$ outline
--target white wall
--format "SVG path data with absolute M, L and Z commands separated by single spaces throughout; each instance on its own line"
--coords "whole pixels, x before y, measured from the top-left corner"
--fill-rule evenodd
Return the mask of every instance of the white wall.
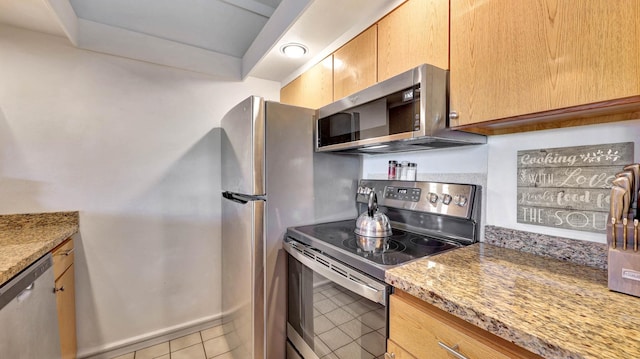
M 634 142 L 634 152 L 635 162 L 640 161 L 640 120 L 612 123 L 522 133 L 489 137 L 488 145 L 489 151 L 487 204 L 488 208 L 486 222 L 492 225 L 550 235 L 597 242 L 606 243 L 606 234 L 571 230 L 517 223 L 516 217 L 517 195 L 517 151 L 522 150 L 589 145 L 624 142 Z
M 480 185 L 482 189 L 481 216 L 481 227 L 485 225 L 486 200 L 488 145 L 483 145 L 468 146 L 422 151 L 399 153 L 392 154 L 363 156 L 362 173 L 362 178 L 373 179 L 387 179 L 388 160 L 405 161 L 417 163 L 417 180 L 424 181 L 435 181 L 457 183 L 466 183 Z M 484 240 L 484 232 L 481 228 L 479 235 L 479 240 Z
M 517 223 L 516 217 L 517 195 L 517 151 L 521 150 L 576 146 L 623 142 L 634 142 L 635 162 L 640 162 L 640 120 L 634 120 L 614 123 L 529 132 L 497 136 L 489 136 L 487 145 L 465 147 L 383 155 L 365 156 L 363 160 L 362 177 L 372 179 L 384 179 L 387 175 L 386 171 L 389 160 L 405 160 L 418 163 L 418 180 L 446 181 L 479 184 L 483 186 L 482 224 L 494 225 L 512 229 L 602 243 L 606 243 L 606 234 L 595 233 Z
M 66 39 L 8 27 L 0 27 L 0 210 L 1 214 L 71 210 L 80 210 L 81 240 L 76 245 L 76 288 L 79 355 L 93 353 L 188 325 L 216 318 L 220 313 L 220 221 L 219 130 L 215 129 L 224 113 L 239 101 L 252 94 L 278 100 L 279 83 L 250 78 L 243 82 L 222 82 L 204 75 L 76 49 Z

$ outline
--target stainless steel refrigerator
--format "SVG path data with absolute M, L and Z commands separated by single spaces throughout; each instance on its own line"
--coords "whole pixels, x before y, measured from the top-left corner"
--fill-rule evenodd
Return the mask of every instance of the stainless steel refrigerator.
M 234 359 L 285 359 L 286 327 L 286 255 L 281 246 L 287 227 L 357 217 L 353 196 L 360 170 L 360 157 L 314 152 L 313 110 L 266 101 L 260 97 L 251 96 L 228 112 L 222 120 L 221 154 L 222 158 L 222 309 L 227 341 Z

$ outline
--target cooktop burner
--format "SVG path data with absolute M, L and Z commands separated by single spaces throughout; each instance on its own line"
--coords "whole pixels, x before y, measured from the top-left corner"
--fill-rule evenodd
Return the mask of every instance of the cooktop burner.
M 360 237 L 355 234 L 356 220 L 345 220 L 347 221 L 332 222 L 298 227 L 294 229 L 305 236 L 330 246 L 320 249 L 335 257 L 335 251 L 345 251 L 378 264 L 386 266 L 394 266 L 415 259 L 431 255 L 446 250 L 458 247 L 457 245 L 436 239 L 398 229 L 392 229 L 391 237 L 376 239 Z M 310 245 L 315 245 L 297 235 L 296 238 Z

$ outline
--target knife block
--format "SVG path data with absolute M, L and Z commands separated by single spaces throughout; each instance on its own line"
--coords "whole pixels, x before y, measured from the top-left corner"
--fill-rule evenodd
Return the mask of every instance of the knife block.
M 626 239 L 627 245 L 625 251 L 624 244 L 624 236 L 625 226 L 621 223 L 616 223 L 614 227 L 609 216 L 607 223 L 608 264 L 608 288 L 611 290 L 635 296 L 640 298 L 640 239 L 636 230 L 633 224 L 633 215 L 629 215 L 628 222 L 626 228 Z M 634 242 L 638 242 L 638 250 L 634 251 Z M 615 249 L 614 246 L 614 238 L 615 240 Z

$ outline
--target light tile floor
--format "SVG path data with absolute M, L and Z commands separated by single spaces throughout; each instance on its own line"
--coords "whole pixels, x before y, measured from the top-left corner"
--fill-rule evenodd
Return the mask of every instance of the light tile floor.
M 134 352 L 119 356 L 112 359 L 232 359 L 231 351 L 233 349 L 233 332 L 230 332 L 228 327 L 221 325 L 188 335 L 166 342 L 145 348 Z
M 384 359 L 386 335 L 385 326 L 385 307 L 364 298 L 332 283 L 328 283 L 315 288 L 313 297 L 314 305 L 314 350 L 321 359 Z M 234 359 L 232 352 L 236 353 L 236 357 L 248 357 L 239 344 L 238 337 L 231 323 L 208 329 L 120 356 L 112 359 Z

